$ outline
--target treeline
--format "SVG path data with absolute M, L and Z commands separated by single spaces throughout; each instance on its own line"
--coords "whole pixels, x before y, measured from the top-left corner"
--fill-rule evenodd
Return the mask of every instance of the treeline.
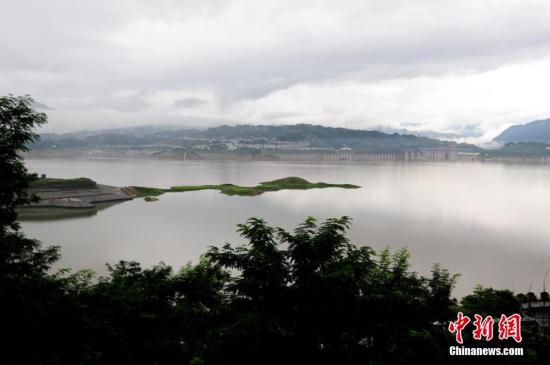
M 347 240 L 346 233 L 351 221 L 349 217 L 333 218 L 320 223 L 309 217 L 291 233 L 274 227 L 254 217 L 237 228 L 248 244 L 240 246 L 227 245 L 208 249 L 197 264 L 190 264 L 177 271 L 163 264 L 145 270 L 137 262 L 121 262 L 109 267 L 109 275 L 97 279 L 89 270 L 73 273 L 66 271 L 52 272 L 51 267 L 59 258 L 59 248 L 43 248 L 38 241 L 25 237 L 17 223 L 15 208 L 34 199 L 26 191 L 33 177 L 28 174 L 20 157 L 28 144 L 37 138 L 32 128 L 45 122 L 46 116 L 33 110 L 30 97 L 0 97 L 0 321 L 3 334 L 0 364 L 396 364 L 417 361 L 437 363 L 462 361 L 448 356 L 449 346 L 457 344 L 447 328 L 460 309 L 466 314 L 510 314 L 519 311 L 519 299 L 511 292 L 479 287 L 459 304 L 451 295 L 457 276 L 435 264 L 429 277 L 420 276 L 409 268 L 409 253 L 405 249 L 392 254 L 388 249 L 377 252 L 367 246 L 358 247 Z M 536 327 L 524 332 L 525 357 L 507 358 L 504 362 L 545 363 L 550 345 L 547 330 Z M 465 345 L 510 347 L 517 346 L 512 340 L 478 344 L 465 333 Z
M 96 182 L 88 178 L 83 177 L 79 178 L 64 179 L 56 178 L 45 178 L 34 179 L 30 183 L 29 188 L 38 190 L 43 189 L 86 189 L 95 188 L 98 186 Z

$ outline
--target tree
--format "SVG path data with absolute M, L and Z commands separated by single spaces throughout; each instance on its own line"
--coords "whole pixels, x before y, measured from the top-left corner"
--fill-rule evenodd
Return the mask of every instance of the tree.
M 33 129 L 46 122 L 46 115 L 33 110 L 33 100 L 27 96 L 17 97 L 9 95 L 0 98 L 0 299 L 0 320 L 4 334 L 2 357 L 5 363 L 40 363 L 45 358 L 55 358 L 48 355 L 57 352 L 52 338 L 63 338 L 62 333 L 68 329 L 62 323 L 69 323 L 69 320 L 59 323 L 58 318 L 70 318 L 70 302 L 63 292 L 60 281 L 54 276 L 49 275 L 47 271 L 59 256 L 57 247 L 42 248 L 39 241 L 27 238 L 22 234 L 16 221 L 16 208 L 20 205 L 27 204 L 34 199 L 26 190 L 33 176 L 28 173 L 23 163 L 22 153 L 27 150 L 27 145 L 39 138 Z M 72 342 L 68 338 L 66 344 L 70 346 Z M 66 356 L 70 357 L 71 351 L 66 351 Z
M 344 363 L 348 364 L 375 362 L 400 363 L 422 358 L 429 353 L 432 358 L 444 358 L 449 348 L 445 331 L 446 321 L 452 317 L 451 309 L 456 303 L 449 297 L 457 277 L 434 265 L 433 278 L 427 279 L 409 270 L 409 254 L 405 249 L 393 254 L 387 249 L 377 253 L 367 246 L 357 247 L 349 242 L 345 234 L 352 220 L 347 217 L 329 219 L 319 226 L 314 218 L 309 218 L 292 233 L 270 227 L 261 219 L 254 218 L 239 227 L 241 234 L 249 240 L 249 244 L 235 247 L 227 244 L 222 248 L 211 248 L 205 258 L 231 274 L 227 287 L 229 298 L 225 319 L 220 324 L 218 341 L 215 347 L 221 353 L 206 353 L 203 359 L 208 363 L 216 363 L 222 360 L 227 364 L 270 363 Z
M 502 314 L 510 315 L 519 312 L 520 308 L 520 298 L 518 298 L 510 290 L 498 290 L 491 288 L 486 288 L 478 284 L 474 289 L 473 293 L 464 297 L 462 300 L 462 309 L 465 314 L 473 316 L 475 313 L 484 316 L 491 315 L 495 318 L 498 318 Z
M 56 248 L 41 249 L 38 241 L 25 238 L 19 231 L 19 226 L 16 220 L 16 208 L 21 205 L 27 204 L 37 199 L 27 192 L 28 184 L 36 177 L 27 172 L 23 162 L 22 153 L 28 150 L 28 144 L 39 139 L 34 129 L 44 124 L 47 119 L 45 114 L 36 112 L 32 107 L 34 100 L 28 96 L 16 97 L 9 95 L 0 98 L 0 243 L 0 273 L 5 280 L 7 274 L 27 274 L 31 272 L 45 272 L 58 257 L 58 252 Z
M 224 275 L 204 261 L 194 266 L 188 265 L 175 275 L 170 267 L 161 263 L 149 269 L 142 269 L 139 263 L 122 261 L 113 266 L 109 265 L 109 276 L 101 278 L 97 283 L 88 282 L 82 289 L 77 298 L 83 308 L 81 313 L 82 321 L 80 336 L 87 349 L 82 353 L 85 363 L 126 364 L 169 364 L 186 363 L 201 355 L 208 343 L 209 330 L 215 326 L 213 320 L 217 315 L 222 301 L 221 290 Z
M 0 233 L 6 233 L 8 229 L 17 230 L 16 215 L 15 209 L 18 205 L 27 204 L 32 200 L 26 190 L 32 177 L 26 171 L 21 154 L 28 150 L 28 144 L 36 141 L 38 137 L 34 129 L 46 123 L 47 119 L 46 114 L 37 112 L 33 108 L 33 99 L 28 96 L 16 97 L 9 95 L 0 97 L 0 170 L 1 174 L 0 185 Z
M 538 299 L 535 293 L 533 292 L 527 292 L 526 294 L 526 298 L 527 302 L 534 302 L 538 301 Z

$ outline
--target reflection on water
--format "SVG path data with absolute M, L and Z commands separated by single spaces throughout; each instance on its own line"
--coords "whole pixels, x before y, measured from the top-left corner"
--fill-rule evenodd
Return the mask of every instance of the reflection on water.
M 23 222 L 30 221 L 50 221 L 72 219 L 87 217 L 97 215 L 99 211 L 106 209 L 122 202 L 107 202 L 105 203 L 94 203 L 94 207 L 90 208 L 66 208 L 50 207 L 28 208 L 20 208 L 17 212 L 19 221 Z
M 149 265 L 163 261 L 176 267 L 197 259 L 208 246 L 242 241 L 235 232 L 236 225 L 253 216 L 262 217 L 274 225 L 290 230 L 310 215 L 320 218 L 348 215 L 355 219 L 349 237 L 357 244 L 368 244 L 378 249 L 388 245 L 395 249 L 406 246 L 411 250 L 413 269 L 426 274 L 434 261 L 462 275 L 455 294 L 463 295 L 477 283 L 526 291 L 532 282 L 533 290 L 539 290 L 545 273 L 550 267 L 550 227 L 547 223 L 547 211 L 550 204 L 550 169 L 536 166 L 509 166 L 496 164 L 454 163 L 375 165 L 347 163 L 211 162 L 111 160 L 75 161 L 59 160 L 28 161 L 29 169 L 55 177 L 85 176 L 110 185 L 139 185 L 165 187 L 184 184 L 231 183 L 253 185 L 259 182 L 289 176 L 299 176 L 309 180 L 362 185 L 358 190 L 331 189 L 298 191 L 281 191 L 254 197 L 227 196 L 216 191 L 205 191 L 163 194 L 157 202 L 148 203 L 138 199 L 113 206 L 88 217 L 66 220 L 22 222 L 24 232 L 49 244 L 62 245 L 62 267 L 91 268 L 104 273 L 104 263 L 124 259 L 133 259 Z

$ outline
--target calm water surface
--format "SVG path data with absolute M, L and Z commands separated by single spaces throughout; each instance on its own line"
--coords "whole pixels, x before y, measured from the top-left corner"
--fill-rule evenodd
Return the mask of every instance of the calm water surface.
M 246 185 L 288 176 L 298 176 L 314 181 L 357 184 L 363 187 L 357 190 L 334 189 L 274 192 L 255 197 L 230 197 L 215 191 L 205 191 L 164 194 L 158 202 L 148 203 L 140 199 L 105 207 L 96 212 L 50 220 L 23 221 L 22 226 L 27 235 L 62 247 L 61 267 L 90 268 L 104 274 L 106 261 L 112 263 L 122 259 L 139 261 L 148 266 L 162 261 L 175 267 L 197 259 L 209 245 L 243 242 L 235 232 L 236 225 L 250 217 L 263 217 L 273 225 L 291 229 L 309 216 L 323 218 L 348 215 L 355 220 L 349 236 L 356 244 L 367 244 L 378 249 L 388 245 L 395 249 L 406 246 L 412 253 L 413 270 L 427 274 L 433 262 L 438 262 L 452 271 L 461 274 L 455 294 L 460 296 L 470 291 L 478 283 L 499 288 L 504 287 L 519 291 L 540 290 L 545 273 L 550 270 L 550 167 L 470 163 L 436 163 L 379 165 L 351 163 L 223 162 L 155 161 L 145 160 L 28 160 L 27 165 L 32 172 L 45 173 L 51 177 L 89 177 L 101 183 L 118 186 L 135 185 L 166 187 L 174 185 L 232 183 Z

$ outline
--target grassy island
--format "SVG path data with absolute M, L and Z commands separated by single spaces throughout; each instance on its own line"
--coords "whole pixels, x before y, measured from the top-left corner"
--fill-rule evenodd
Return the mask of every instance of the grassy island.
M 280 179 L 261 183 L 255 186 L 242 186 L 231 184 L 209 185 L 190 185 L 174 186 L 168 189 L 163 189 L 147 187 L 133 186 L 129 188 L 138 196 L 156 196 L 168 192 L 183 192 L 203 190 L 217 190 L 227 195 L 252 196 L 260 195 L 266 192 L 284 190 L 302 190 L 324 188 L 329 188 L 333 187 L 338 188 L 351 189 L 360 188 L 360 186 L 349 184 L 333 184 L 321 182 L 313 183 L 298 177 L 287 177 Z

